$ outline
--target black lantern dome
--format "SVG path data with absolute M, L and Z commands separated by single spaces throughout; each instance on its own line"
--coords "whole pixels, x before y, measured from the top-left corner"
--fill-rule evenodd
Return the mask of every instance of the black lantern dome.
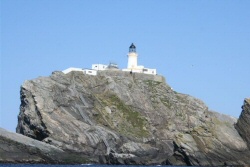
M 130 47 L 129 48 L 129 52 L 136 52 L 136 46 L 132 43 Z

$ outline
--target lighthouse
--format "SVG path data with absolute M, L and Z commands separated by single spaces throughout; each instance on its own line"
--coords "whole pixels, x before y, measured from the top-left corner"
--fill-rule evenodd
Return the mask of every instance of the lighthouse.
M 132 43 L 130 47 L 129 48 L 129 52 L 127 56 L 128 56 L 128 62 L 127 69 L 132 69 L 130 70 L 137 69 L 137 60 L 138 54 L 136 52 L 136 46 Z
M 122 71 L 130 72 L 130 74 L 137 73 L 142 73 L 146 74 L 157 75 L 156 70 L 156 69 L 145 68 L 144 66 L 140 65 L 137 64 L 137 59 L 138 55 L 136 51 L 136 46 L 132 43 L 129 48 L 129 52 L 127 56 L 128 58 L 128 62 L 127 67 L 126 69 L 122 69 Z M 114 63 L 110 63 L 109 65 L 99 64 L 92 64 L 92 69 L 88 69 L 76 68 L 72 67 L 62 71 L 65 74 L 67 74 L 73 71 L 79 71 L 85 73 L 83 74 L 92 75 L 97 75 L 98 70 L 99 71 L 110 70 L 119 70 L 118 66 Z
M 138 55 L 136 51 L 136 46 L 132 43 L 129 48 L 129 52 L 127 56 L 128 58 L 128 60 L 127 69 L 123 69 L 122 71 L 126 71 L 138 73 L 142 73 L 156 75 L 157 73 L 156 74 L 156 69 L 145 68 L 144 66 L 140 65 L 137 64 L 137 59 Z

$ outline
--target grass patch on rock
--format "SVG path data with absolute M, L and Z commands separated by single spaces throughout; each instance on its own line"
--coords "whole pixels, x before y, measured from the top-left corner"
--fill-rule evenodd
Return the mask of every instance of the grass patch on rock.
M 147 137 L 149 134 L 146 127 L 147 127 L 147 122 L 145 118 L 138 112 L 133 110 L 131 106 L 126 105 L 117 95 L 111 94 L 107 94 L 103 95 L 99 95 L 99 99 L 101 99 L 103 106 L 114 106 L 116 107 L 116 111 L 110 114 L 108 114 L 102 115 L 103 118 L 111 124 L 112 124 L 112 128 L 116 129 L 117 131 L 126 136 L 131 136 L 139 138 Z M 115 127 L 114 123 L 115 124 L 117 125 Z M 99 118 L 99 120 L 103 120 L 101 119 Z M 99 122 L 102 123 L 104 122 Z

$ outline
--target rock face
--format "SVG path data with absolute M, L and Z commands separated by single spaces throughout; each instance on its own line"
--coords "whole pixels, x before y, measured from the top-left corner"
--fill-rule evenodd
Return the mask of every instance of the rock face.
M 74 154 L 70 154 L 56 147 L 37 140 L 32 139 L 28 137 L 24 136 L 20 134 L 9 132 L 1 128 L 0 129 L 0 163 L 48 163 L 55 164 L 60 163 L 64 164 L 69 163 L 82 163 L 87 162 L 83 160 L 85 159 L 79 159 L 78 155 Z
M 114 164 L 155 164 L 178 165 L 227 165 L 250 164 L 250 153 L 245 141 L 249 141 L 247 134 L 243 133 L 242 138 L 234 127 L 237 120 L 231 117 L 210 111 L 206 105 L 200 100 L 188 95 L 178 93 L 172 90 L 170 86 L 165 83 L 165 79 L 161 76 L 155 76 L 151 75 L 118 71 L 100 71 L 97 76 L 92 76 L 84 74 L 80 72 L 72 72 L 65 75 L 61 72 L 55 72 L 49 77 L 42 77 L 29 81 L 25 81 L 21 88 L 21 101 L 20 112 L 18 118 L 17 132 L 57 147 L 64 151 L 80 155 L 91 163 Z M 248 122 L 244 123 L 249 126 Z
M 239 133 L 242 137 L 247 143 L 248 144 L 248 148 L 250 148 L 250 99 L 246 99 L 245 98 L 244 103 L 242 107 L 242 112 L 239 119 L 238 120 L 236 125 L 236 129 L 237 129 Z
M 4 129 L 0 128 L 0 162 L 11 163 L 20 162 L 24 163 L 29 162 L 37 163 L 50 162 L 54 161 L 47 155 L 52 155 L 52 158 L 55 154 L 62 153 L 64 151 L 60 149 L 42 142 L 32 139 L 22 135 L 9 132 L 5 131 Z

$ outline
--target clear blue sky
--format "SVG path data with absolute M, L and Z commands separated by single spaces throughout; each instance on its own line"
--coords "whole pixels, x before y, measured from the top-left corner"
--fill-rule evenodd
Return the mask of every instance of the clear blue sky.
M 127 64 L 127 54 L 129 45 L 134 42 L 137 47 L 137 51 L 139 55 L 139 64 L 151 68 L 157 68 L 158 73 L 166 77 L 167 83 L 173 87 L 176 91 L 194 96 L 204 101 L 210 109 L 236 117 L 240 115 L 244 98 L 249 97 L 250 77 L 250 0 L 237 1 L 225 0 L 178 0 L 135 0 L 88 0 L 43 0 L 39 1 L 29 0 L 1 0 L 1 96 L 0 127 L 10 130 L 15 131 L 20 102 L 19 95 L 20 87 L 23 82 L 41 76 L 49 76 L 53 71 L 65 69 L 69 67 L 90 68 L 92 63 L 100 63 L 107 64 L 111 61 L 118 63 L 120 68 L 125 68 Z

